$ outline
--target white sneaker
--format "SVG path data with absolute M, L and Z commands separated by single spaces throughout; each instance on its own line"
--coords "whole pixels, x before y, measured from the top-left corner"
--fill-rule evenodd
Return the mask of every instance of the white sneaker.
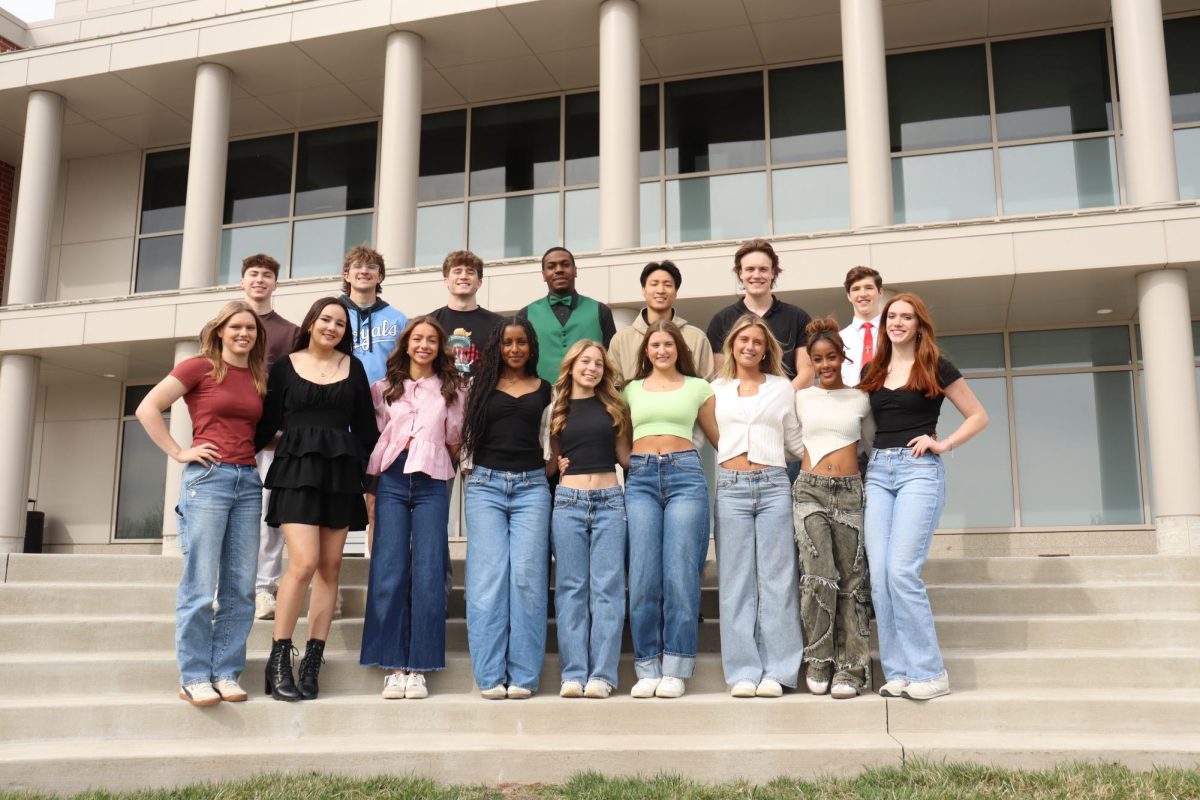
M 560 689 L 560 697 L 565 698 L 580 698 L 584 696 L 584 686 L 577 681 L 572 680 L 563 682 Z
M 904 678 L 896 678 L 885 683 L 878 691 L 879 695 L 886 697 L 901 697 L 904 690 L 909 684 L 908 680 Z
M 909 682 L 902 692 L 903 697 L 914 700 L 927 700 L 950 694 L 948 677 L 944 674 L 938 677 L 924 681 Z
M 497 684 L 497 685 L 481 691 L 481 695 L 484 699 L 493 700 L 505 699 L 508 696 L 506 687 L 502 684 Z
M 783 692 L 782 685 L 776 680 L 769 678 L 763 678 L 756 688 L 755 696 L 767 698 L 778 698 L 782 696 Z
M 259 592 L 255 598 L 255 618 L 267 620 L 274 619 L 276 607 L 276 599 L 274 595 L 268 592 Z
M 605 681 L 595 678 L 593 678 L 588 681 L 584 691 L 584 697 L 592 699 L 607 699 L 611 694 L 613 687 Z
M 639 679 L 631 689 L 631 697 L 636 698 L 650 698 L 655 696 L 658 687 L 662 679 L 653 677 Z
M 221 702 L 221 697 L 210 683 L 204 682 L 180 687 L 179 698 L 195 706 L 200 707 L 212 706 Z
M 423 673 L 412 672 L 408 674 L 405 686 L 405 699 L 425 699 L 428 695 L 428 691 L 425 677 Z
M 833 684 L 831 691 L 831 696 L 836 699 L 848 699 L 857 697 L 859 693 L 859 689 L 851 683 L 843 682 L 838 682 Z
M 672 699 L 680 697 L 684 695 L 686 687 L 683 679 L 669 676 L 664 676 L 655 691 L 655 696 L 659 698 Z
M 213 684 L 213 688 L 220 695 L 221 699 L 227 702 L 243 702 L 248 699 L 248 695 L 236 680 L 229 678 L 219 680 Z
M 757 688 L 753 681 L 747 680 L 742 680 L 736 682 L 731 689 L 731 696 L 737 698 L 751 698 L 755 696 Z
M 513 685 L 508 687 L 507 692 L 508 699 L 512 699 L 521 700 L 530 698 L 533 693 L 530 689 L 523 687 Z
M 382 693 L 383 699 L 404 699 L 406 695 L 406 685 L 407 677 L 405 673 L 391 673 L 385 677 L 385 684 Z
M 814 695 L 823 695 L 829 690 L 829 680 L 817 680 L 812 678 L 806 677 L 806 685 L 810 693 Z

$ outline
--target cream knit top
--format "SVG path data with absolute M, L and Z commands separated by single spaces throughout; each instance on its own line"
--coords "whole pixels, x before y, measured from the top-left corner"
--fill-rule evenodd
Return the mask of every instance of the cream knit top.
M 859 453 L 869 453 L 874 436 L 875 426 L 867 393 L 851 388 L 827 390 L 818 386 L 812 386 L 797 392 L 795 400 L 797 416 L 800 422 L 803 445 L 809 456 L 809 464 L 815 466 L 827 454 L 857 441 Z

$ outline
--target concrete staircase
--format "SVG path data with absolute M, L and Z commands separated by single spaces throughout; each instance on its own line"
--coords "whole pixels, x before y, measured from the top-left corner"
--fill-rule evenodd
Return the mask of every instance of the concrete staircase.
M 0 789 L 32 788 L 68 792 L 94 787 L 125 789 L 231 778 L 262 771 L 322 771 L 361 774 L 415 773 L 450 782 L 547 782 L 587 769 L 617 774 L 677 772 L 705 781 L 848 773 L 914 756 L 1036 767 L 1067 759 L 1117 760 L 1136 768 L 1200 763 L 1200 558 L 1125 557 L 936 559 L 925 570 L 954 694 L 925 704 L 869 695 L 845 702 L 794 691 L 777 700 L 732 700 L 725 690 L 719 657 L 714 563 L 706 569 L 700 659 L 686 696 L 678 700 L 632 700 L 626 693 L 633 680 L 630 655 L 623 658 L 620 690 L 606 701 L 560 700 L 553 619 L 541 693 L 527 701 L 485 702 L 472 684 L 460 588 L 452 595 L 447 671 L 429 677 L 431 696 L 425 701 L 382 701 L 382 673 L 357 666 L 367 562 L 349 558 L 343 570 L 344 617 L 333 624 L 318 702 L 279 704 L 262 695 L 262 673 L 271 623 L 255 622 L 244 681 L 251 702 L 196 709 L 176 699 L 173 606 L 179 561 L 155 556 L 41 556 L 0 554 Z

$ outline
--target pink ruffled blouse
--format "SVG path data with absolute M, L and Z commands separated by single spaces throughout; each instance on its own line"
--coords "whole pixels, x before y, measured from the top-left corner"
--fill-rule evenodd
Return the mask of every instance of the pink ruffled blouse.
M 443 398 L 441 377 L 435 375 L 417 380 L 405 379 L 404 393 L 389 405 L 383 399 L 389 385 L 385 377 L 371 385 L 371 392 L 377 424 L 382 433 L 368 461 L 367 473 L 377 475 L 386 471 L 406 449 L 408 454 L 404 467 L 404 473 L 422 472 L 435 479 L 444 480 L 454 477 L 454 469 L 448 447 L 461 444 L 466 389 L 460 388 L 455 402 L 448 408 Z

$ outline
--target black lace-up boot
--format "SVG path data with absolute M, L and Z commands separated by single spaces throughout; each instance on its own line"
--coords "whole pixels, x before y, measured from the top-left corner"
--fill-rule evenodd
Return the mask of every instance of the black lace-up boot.
M 293 646 L 291 639 L 277 640 L 273 639 L 271 652 L 266 667 L 266 686 L 265 691 L 277 700 L 290 702 L 301 700 L 302 696 L 295 683 L 292 668 L 292 656 L 298 653 Z
M 305 700 L 317 699 L 319 692 L 319 673 L 324 660 L 323 655 L 326 642 L 324 640 L 308 639 L 305 654 L 298 667 L 298 686 L 301 697 Z

